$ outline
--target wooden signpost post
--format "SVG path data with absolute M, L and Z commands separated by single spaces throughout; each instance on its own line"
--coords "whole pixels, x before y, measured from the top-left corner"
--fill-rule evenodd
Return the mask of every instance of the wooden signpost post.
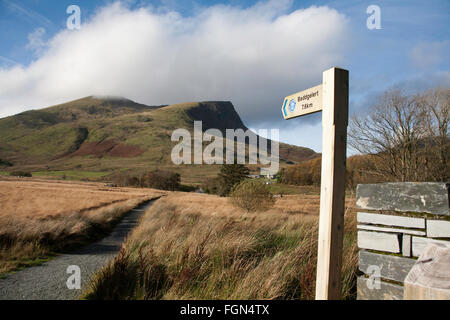
M 317 112 L 322 111 L 322 121 L 323 131 L 320 208 L 317 270 L 316 287 L 316 300 L 338 300 L 341 296 L 341 278 L 342 254 L 344 227 L 345 195 L 346 155 L 347 139 L 349 83 L 349 71 L 338 68 L 333 68 L 323 72 L 323 84 L 284 98 L 282 109 L 283 116 L 286 120 Z

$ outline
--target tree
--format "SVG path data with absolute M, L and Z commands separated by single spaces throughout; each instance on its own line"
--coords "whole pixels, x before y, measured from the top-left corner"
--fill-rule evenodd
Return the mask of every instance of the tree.
M 143 187 L 148 187 L 157 189 L 174 191 L 179 189 L 180 185 L 181 178 L 179 174 L 174 172 L 159 170 L 155 170 L 144 175 L 141 183 Z
M 223 164 L 219 176 L 222 181 L 224 186 L 222 192 L 223 192 L 222 196 L 228 195 L 231 190 L 234 186 L 242 181 L 248 177 L 250 171 L 245 165 L 241 164 Z
M 387 91 L 365 115 L 356 115 L 351 119 L 349 129 L 349 145 L 354 149 L 363 154 L 372 155 L 374 171 L 370 173 L 380 176 L 384 181 L 432 181 L 441 180 L 447 178 L 448 166 L 446 156 L 448 149 L 448 101 L 448 89 L 435 96 L 428 93 L 422 93 L 414 95 L 405 95 L 399 90 Z M 438 157 L 440 166 L 436 160 Z
M 279 181 L 283 183 L 297 185 L 320 185 L 321 179 L 321 158 L 315 158 L 317 159 L 308 160 L 301 162 L 294 166 L 289 167 L 280 171 L 280 177 Z
M 277 183 L 283 183 L 283 182 L 285 175 L 285 168 L 281 168 L 278 172 L 276 176 Z
M 236 206 L 246 211 L 247 213 L 259 211 L 266 211 L 271 208 L 275 204 L 275 200 L 273 196 L 269 190 L 267 185 L 261 181 L 252 179 L 248 179 L 241 182 L 234 187 L 231 192 L 230 195 L 231 202 Z
M 181 186 L 180 184 L 181 178 L 179 174 L 173 172 L 161 170 L 156 170 L 149 172 L 143 172 L 137 175 L 119 175 L 118 178 L 121 185 L 127 186 L 155 188 L 155 189 L 168 190 L 172 191 L 179 190 Z
M 24 171 L 12 171 L 14 172 L 10 172 L 10 176 L 21 177 L 32 177 L 32 174 L 30 172 Z
M 355 155 L 348 158 L 347 161 L 346 187 L 350 189 L 355 189 L 358 184 L 369 183 L 379 183 L 385 181 L 378 175 L 374 174 L 375 170 L 374 163 L 374 156 L 370 155 Z
M 450 89 L 436 88 L 428 91 L 421 95 L 417 95 L 418 103 L 424 116 L 425 129 L 429 138 L 427 141 L 426 147 L 427 151 L 426 156 L 429 157 L 434 155 L 437 163 L 430 174 L 437 180 L 446 182 L 450 178 L 448 160 L 448 154 L 450 150 L 450 146 L 448 134 L 448 128 L 450 112 Z M 435 162 L 433 160 L 428 158 L 427 161 Z

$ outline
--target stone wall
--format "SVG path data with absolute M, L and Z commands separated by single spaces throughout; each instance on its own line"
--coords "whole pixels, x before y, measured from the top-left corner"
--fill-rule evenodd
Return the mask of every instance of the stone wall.
M 448 183 L 386 183 L 384 184 L 377 184 L 357 185 L 357 206 L 359 210 L 357 214 L 358 226 L 359 270 L 363 273 L 358 279 L 357 288 L 359 300 L 403 300 L 403 281 L 419 256 L 429 242 L 441 242 L 450 246 L 450 228 L 449 195 Z

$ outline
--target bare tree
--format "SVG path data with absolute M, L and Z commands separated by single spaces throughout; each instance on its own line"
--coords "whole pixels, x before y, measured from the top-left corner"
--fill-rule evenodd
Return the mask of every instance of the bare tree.
M 430 162 L 434 164 L 430 173 L 435 180 L 447 182 L 450 177 L 449 171 L 448 154 L 450 150 L 450 145 L 448 133 L 448 128 L 450 112 L 450 88 L 436 88 L 417 96 L 417 104 L 423 111 L 425 128 L 427 132 L 426 148 L 426 161 Z
M 356 115 L 350 120 L 349 137 L 349 145 L 362 154 L 370 154 L 374 156 L 374 173 L 381 176 L 386 181 L 422 181 L 427 179 L 423 169 L 425 158 L 421 154 L 423 150 L 423 142 L 428 133 L 426 123 L 425 109 L 418 106 L 419 99 L 415 96 L 405 95 L 399 90 L 390 90 L 383 95 L 366 115 Z

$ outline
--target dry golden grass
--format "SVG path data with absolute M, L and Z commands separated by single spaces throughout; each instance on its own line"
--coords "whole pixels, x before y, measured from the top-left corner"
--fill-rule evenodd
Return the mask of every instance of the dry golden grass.
M 228 199 L 209 195 L 175 193 L 158 201 L 146 213 L 143 220 L 125 244 L 120 255 L 97 275 L 85 297 L 89 299 L 314 299 L 317 246 L 318 196 L 290 196 L 277 199 L 276 207 L 268 211 L 248 214 L 233 207 Z M 354 200 L 348 199 L 351 205 L 346 214 L 346 233 L 344 241 L 344 260 L 342 281 L 343 285 L 342 298 L 347 299 L 355 298 L 357 256 L 356 252 L 356 220 L 353 212 Z
M 29 217 L 31 218 L 51 216 L 101 207 L 113 203 L 161 193 L 159 191 L 146 189 L 120 188 L 110 188 L 98 183 L 90 183 L 35 180 L 21 180 L 7 179 L 3 178 L 0 182 L 0 216 Z
M 149 189 L 107 188 L 102 184 L 88 183 L 77 183 L 36 180 L 23 180 L 5 179 L 0 181 L 0 274 L 13 270 L 19 267 L 38 263 L 47 258 L 50 252 L 62 250 L 92 241 L 105 234 L 124 214 L 144 201 L 157 197 L 166 193 L 161 191 Z
M 234 215 L 241 216 L 245 212 L 232 206 L 228 198 L 220 197 L 213 195 L 176 192 L 164 200 L 170 202 L 176 202 L 178 205 L 183 204 L 179 209 L 181 213 L 197 212 L 201 214 L 225 216 Z M 294 215 L 293 219 L 304 219 L 306 216 L 311 217 L 318 216 L 320 212 L 320 197 L 318 194 L 314 195 L 300 194 L 298 195 L 286 195 L 282 197 L 277 197 L 274 207 L 266 212 L 265 215 L 270 216 L 274 214 L 278 217 L 282 214 L 290 214 Z M 352 213 L 356 212 L 356 205 L 354 196 L 350 196 L 346 198 L 346 214 Z M 203 209 L 199 210 L 200 209 L 203 205 Z

